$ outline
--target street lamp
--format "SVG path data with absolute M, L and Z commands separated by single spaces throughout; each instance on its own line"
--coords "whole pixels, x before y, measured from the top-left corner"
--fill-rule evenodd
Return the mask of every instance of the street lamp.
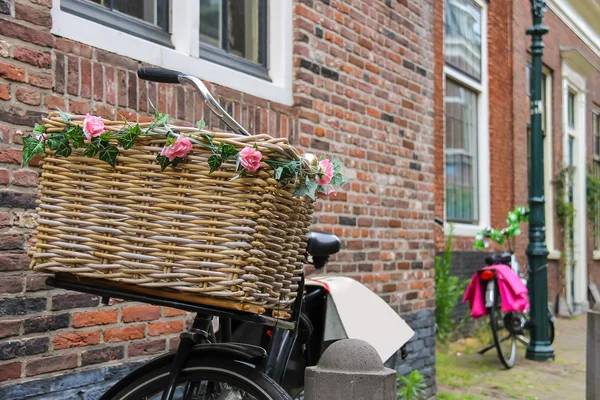
M 531 148 L 529 187 L 529 205 L 530 209 L 529 224 L 529 243 L 527 249 L 529 268 L 529 275 L 528 286 L 531 305 L 530 314 L 532 324 L 530 341 L 526 353 L 526 358 L 531 360 L 542 361 L 554 358 L 554 350 L 550 343 L 548 313 L 547 257 L 549 253 L 545 241 L 545 213 L 543 151 L 542 112 L 541 88 L 542 82 L 542 58 L 544 46 L 542 36 L 548 32 L 548 28 L 542 24 L 543 16 L 546 9 L 545 0 L 530 0 L 532 14 L 533 26 L 526 31 L 532 38 L 531 52 L 532 66 L 530 77 L 530 86 L 531 100 L 530 104 Z

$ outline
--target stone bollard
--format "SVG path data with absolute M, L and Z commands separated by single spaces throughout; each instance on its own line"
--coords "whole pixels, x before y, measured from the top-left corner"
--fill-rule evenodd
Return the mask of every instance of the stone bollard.
M 587 328 L 587 347 L 586 351 L 587 355 L 586 364 L 586 400 L 596 400 L 600 399 L 600 303 L 596 303 L 592 309 L 588 311 Z
M 345 339 L 332 344 L 323 354 L 317 366 L 307 368 L 305 374 L 305 400 L 397 400 L 396 383 L 396 371 L 383 366 L 383 362 L 374 348 L 365 341 L 354 339 Z

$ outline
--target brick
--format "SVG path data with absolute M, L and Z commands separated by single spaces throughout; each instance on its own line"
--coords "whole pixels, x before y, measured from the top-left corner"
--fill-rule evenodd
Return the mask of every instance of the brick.
M 14 315 L 22 315 L 44 311 L 46 307 L 47 302 L 45 298 L 31 298 L 14 297 L 10 298 L 0 298 L 0 317 Z
M 84 332 L 76 332 L 59 334 L 54 337 L 53 342 L 53 346 L 55 350 L 78 347 L 82 347 L 97 344 L 100 342 L 100 331 L 88 331 Z
M 127 107 L 128 95 L 127 76 L 127 72 L 120 69 L 117 72 L 117 78 L 118 100 L 118 105 L 122 107 Z M 169 114 L 174 115 L 174 112 Z
M 52 19 L 49 10 L 41 8 L 28 6 L 24 4 L 20 3 L 15 3 L 15 18 L 22 20 L 38 25 L 49 28 L 53 27 L 52 26 Z
M 13 211 L 13 222 L 14 226 L 23 228 L 27 228 L 31 229 L 37 227 L 37 220 L 38 216 L 35 212 L 31 212 Z
M 116 105 L 116 91 L 115 87 L 116 77 L 116 71 L 114 67 L 104 66 L 105 74 L 105 86 L 106 102 L 112 105 Z
M 42 52 L 19 46 L 15 48 L 13 57 L 17 60 L 37 67 L 44 68 L 51 68 L 52 62 L 52 58 L 50 53 Z
M 112 53 L 101 50 L 97 50 L 97 58 L 98 62 L 103 63 L 110 64 L 118 67 L 127 69 L 132 70 L 137 70 L 139 63 L 129 58 L 125 57 Z
M 75 313 L 73 316 L 73 327 L 76 328 L 87 327 L 96 325 L 100 325 L 113 324 L 118 322 L 118 315 L 117 310 L 107 310 L 88 312 Z
M 21 323 L 20 321 L 9 320 L 7 321 L 0 321 L 0 339 L 19 335 L 19 334 Z
M 131 357 L 144 356 L 158 353 L 162 352 L 166 350 L 166 343 L 165 339 L 156 339 L 158 340 L 138 341 L 129 344 L 128 349 L 128 356 Z
M 55 92 L 63 94 L 65 92 L 66 78 L 65 68 L 66 64 L 66 59 L 65 55 L 61 53 L 55 52 L 55 57 L 54 78 L 55 82 L 54 83 L 54 88 Z
M 50 89 L 53 87 L 52 80 L 52 75 L 45 73 L 41 73 L 29 71 L 29 83 L 34 86 L 46 89 Z
M 10 89 L 10 85 L 8 84 L 0 84 L 0 100 L 10 100 L 11 98 Z
M 93 307 L 98 306 L 99 302 L 99 297 L 91 295 L 80 293 L 70 293 L 66 294 L 56 295 L 52 297 L 52 311 L 60 310 L 76 308 Z
M 126 323 L 135 322 L 155 320 L 160 318 L 160 307 L 156 306 L 145 305 L 141 306 L 124 307 L 121 311 L 122 315 L 121 320 Z
M 92 50 L 90 46 L 64 38 L 57 38 L 54 47 L 62 52 L 70 54 L 77 56 L 81 56 L 87 58 L 91 58 L 92 54 Z
M 90 112 L 90 106 L 88 102 L 72 100 L 69 100 L 69 111 L 74 114 L 84 115 Z
M 6 148 L 0 148 L 0 163 L 21 164 L 22 160 L 22 150 L 14 148 L 4 147 Z
M 73 95 L 77 96 L 79 93 L 79 72 L 80 68 L 79 63 L 79 58 L 74 56 L 69 55 L 67 58 L 67 93 Z
M 43 353 L 48 351 L 50 342 L 48 337 L 41 337 L 18 341 L 6 341 L 0 343 L 0 360 L 5 360 L 37 354 Z
M 31 259 L 25 254 L 18 254 L 0 253 L 0 272 L 13 271 L 23 271 L 28 269 Z
M 8 231 L 0 233 L 0 250 L 19 250 L 23 248 L 24 240 L 25 239 L 23 234 L 19 232 L 13 231 Z
M 104 341 L 109 342 L 126 341 L 136 339 L 140 339 L 145 337 L 145 325 L 135 325 L 131 326 L 127 326 L 122 328 L 112 328 L 104 330 Z
M 19 87 L 16 91 L 16 96 L 17 100 L 28 105 L 36 106 L 41 104 L 41 95 L 38 91 L 30 89 L 23 87 Z
M 95 62 L 92 63 L 93 83 L 93 94 L 94 100 L 99 101 L 103 101 L 104 97 L 104 87 L 103 68 L 102 64 Z
M 23 283 L 24 279 L 22 276 L 0 276 L 0 293 L 18 293 L 22 292 L 24 287 Z
M 176 321 L 161 322 L 150 324 L 148 326 L 148 334 L 151 336 L 155 336 L 174 333 L 178 333 L 183 331 L 184 327 L 184 321 L 180 320 L 174 320 Z
M 115 108 L 111 106 L 102 104 L 96 104 L 94 108 L 94 115 L 111 120 L 115 120 Z
M 38 111 L 26 110 L 20 108 L 15 106 L 1 107 L 0 105 L 0 121 L 10 123 L 16 125 L 34 126 L 36 122 L 39 122 L 42 118 L 42 113 Z
M 77 367 L 77 354 L 73 353 L 71 354 L 66 354 L 55 356 L 49 356 L 26 361 L 25 370 L 25 376 L 33 376 L 51 372 L 73 369 Z
M 11 64 L 5 63 L 0 62 L 0 77 L 8 80 L 20 82 L 25 82 L 25 69 Z
M 1 382 L 13 379 L 17 379 L 21 377 L 22 365 L 22 361 L 16 361 L 18 362 L 13 362 L 5 364 L 0 364 L 0 382 Z
M 8 212 L 0 212 L 0 227 L 6 227 L 10 225 L 10 217 Z
M 35 273 L 37 274 L 28 275 L 26 278 L 26 292 L 33 292 L 43 290 L 48 290 L 52 288 L 46 285 L 46 279 L 51 275 L 46 275 Z
M 2 35 L 18 39 L 31 43 L 47 47 L 52 47 L 54 43 L 54 37 L 48 32 L 44 32 L 34 28 L 30 28 L 16 23 L 9 20 L 4 19 L 0 25 L 0 35 Z
M 90 365 L 124 359 L 124 348 L 121 346 L 116 346 L 114 347 L 107 347 L 86 351 L 81 354 L 81 358 L 82 366 Z
M 92 87 L 92 70 L 91 61 L 84 59 L 80 60 L 81 84 L 81 97 L 88 99 L 92 98 L 91 97 Z
M 26 319 L 23 323 L 23 330 L 24 334 L 46 332 L 69 327 L 70 316 L 67 312 L 62 314 L 57 314 L 47 315 Z
M 186 314 L 186 311 L 168 307 L 163 307 L 162 310 L 162 316 L 165 317 L 170 317 L 184 315 Z
M 31 2 L 37 4 L 51 8 L 52 6 L 52 0 L 31 0 Z
M 58 110 L 56 109 L 65 110 L 66 108 L 64 98 L 59 96 L 53 95 L 45 95 L 44 98 L 44 107 L 51 110 Z

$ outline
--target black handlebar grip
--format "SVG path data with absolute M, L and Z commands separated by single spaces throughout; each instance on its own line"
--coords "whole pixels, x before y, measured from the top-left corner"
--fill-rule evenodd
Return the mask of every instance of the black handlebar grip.
M 165 69 L 160 68 L 144 67 L 140 67 L 137 72 L 138 77 L 141 79 L 155 82 L 168 83 L 180 83 L 178 78 L 181 74 L 181 72 Z

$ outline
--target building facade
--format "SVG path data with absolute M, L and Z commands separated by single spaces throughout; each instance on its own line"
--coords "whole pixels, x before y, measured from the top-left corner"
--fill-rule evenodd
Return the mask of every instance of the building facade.
M 393 358 L 387 363 L 403 374 L 419 368 L 428 382 L 428 395 L 435 395 L 435 351 L 433 257 L 435 249 L 432 222 L 435 211 L 434 193 L 437 188 L 434 163 L 439 157 L 434 121 L 434 79 L 440 66 L 434 62 L 437 30 L 433 20 L 442 16 L 434 1 L 378 0 L 228 0 L 135 1 L 73 0 L 0 0 L 0 398 L 94 399 L 118 378 L 147 358 L 175 348 L 188 316 L 177 310 L 139 304 L 116 302 L 102 307 L 96 297 L 46 287 L 44 276 L 28 272 L 27 246 L 35 226 L 35 204 L 38 170 L 35 166 L 20 168 L 22 139 L 48 111 L 59 109 L 78 114 L 92 113 L 109 119 L 148 120 L 154 107 L 169 114 L 173 123 L 190 125 L 203 117 L 209 127 L 220 125 L 189 88 L 141 81 L 135 76 L 139 65 L 154 65 L 198 75 L 223 106 L 251 132 L 287 138 L 300 149 L 322 155 L 339 155 L 352 182 L 338 196 L 318 202 L 314 226 L 340 235 L 344 248 L 325 272 L 354 277 L 376 292 L 410 323 L 417 334 L 408 347 L 409 359 Z M 481 83 L 488 72 L 481 70 Z
M 525 35 L 526 29 L 532 25 L 529 0 L 482 2 L 475 0 L 446 0 L 443 21 L 439 15 L 436 21 L 436 58 L 445 60 L 442 66 L 436 64 L 435 116 L 436 136 L 436 213 L 455 223 L 456 245 L 456 272 L 468 279 L 483 262 L 484 254 L 472 250 L 474 234 L 487 226 L 504 227 L 508 210 L 528 204 L 529 110 L 530 37 Z M 599 221 L 592 218 L 598 205 L 587 202 L 588 176 L 598 177 L 600 154 L 598 136 L 600 42 L 599 5 L 597 1 L 548 0 L 544 23 L 550 30 L 544 38 L 542 101 L 544 140 L 544 187 L 546 203 L 546 240 L 549 251 L 549 300 L 564 314 L 579 314 L 588 307 L 588 284 L 600 281 Z M 527 230 L 517 239 L 517 254 L 522 265 L 526 265 Z M 443 237 L 437 235 L 436 250 L 442 250 Z M 565 208 L 573 209 L 572 227 L 567 214 Z

